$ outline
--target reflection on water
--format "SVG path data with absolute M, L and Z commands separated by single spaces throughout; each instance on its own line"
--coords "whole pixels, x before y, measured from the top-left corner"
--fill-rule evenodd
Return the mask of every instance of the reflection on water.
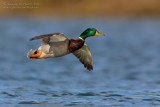
M 160 77 L 159 79 L 160 71 L 160 41 L 159 43 L 160 37 L 160 20 L 148 20 L 150 19 L 142 20 L 143 19 L 135 20 L 94 20 L 55 20 L 41 21 L 21 19 L 6 19 L 0 18 L 0 24 L 0 48 L 1 52 L 0 57 L 0 104 L 13 104 L 17 106 L 20 104 L 42 104 L 42 106 L 58 106 L 63 105 L 70 106 L 74 106 L 78 105 L 83 106 L 95 106 L 99 105 L 120 106 L 133 106 L 137 105 L 141 106 L 152 105 L 160 105 Z M 88 45 L 93 55 L 94 65 L 94 70 L 90 72 L 86 70 L 76 57 L 70 54 L 60 58 L 55 58 L 36 60 L 31 60 L 26 57 L 27 52 L 32 48 L 35 49 L 39 46 L 40 42 L 39 40 L 31 42 L 27 39 L 37 35 L 58 32 L 63 32 L 68 37 L 77 38 L 82 31 L 89 27 L 94 27 L 107 36 L 101 37 L 93 37 L 87 38 L 86 42 Z

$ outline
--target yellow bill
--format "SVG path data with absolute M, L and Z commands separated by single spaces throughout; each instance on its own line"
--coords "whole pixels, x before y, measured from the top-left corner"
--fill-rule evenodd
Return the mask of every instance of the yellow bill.
M 96 31 L 96 34 L 94 35 L 100 36 L 104 36 L 104 34 L 102 34 Z

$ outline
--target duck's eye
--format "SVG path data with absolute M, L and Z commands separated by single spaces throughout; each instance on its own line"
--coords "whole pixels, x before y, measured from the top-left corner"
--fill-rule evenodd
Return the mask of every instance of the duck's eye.
M 37 54 L 39 52 L 35 51 L 34 54 Z

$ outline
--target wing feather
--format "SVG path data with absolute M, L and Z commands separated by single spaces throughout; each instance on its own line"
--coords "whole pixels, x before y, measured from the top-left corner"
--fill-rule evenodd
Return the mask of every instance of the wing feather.
M 90 71 L 91 70 L 93 70 L 93 63 L 92 56 L 88 47 L 85 43 L 83 46 L 83 47 L 78 50 L 72 53 L 79 59 L 79 60 L 84 66 L 86 68 Z
M 42 44 L 43 45 L 44 44 L 48 44 L 53 42 L 57 42 L 64 41 L 67 39 L 63 34 L 58 32 L 58 33 L 47 34 L 38 36 L 36 36 L 30 39 L 30 41 L 38 39 L 42 39 L 41 45 Z

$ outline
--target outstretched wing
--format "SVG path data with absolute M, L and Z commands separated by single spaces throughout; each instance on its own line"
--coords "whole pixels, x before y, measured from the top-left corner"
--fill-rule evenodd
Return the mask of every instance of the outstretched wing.
M 88 69 L 89 71 L 92 70 L 93 70 L 93 63 L 92 56 L 88 47 L 85 43 L 83 46 L 83 47 L 78 50 L 72 53 L 79 59 L 79 60 L 83 65 L 84 63 L 84 67 Z
M 67 39 L 62 33 L 51 33 L 53 34 L 48 34 L 37 36 L 34 37 L 30 39 L 30 41 L 38 39 L 42 39 L 41 45 L 42 43 L 42 45 L 45 44 L 49 44 L 53 42 L 57 42 L 64 41 Z

